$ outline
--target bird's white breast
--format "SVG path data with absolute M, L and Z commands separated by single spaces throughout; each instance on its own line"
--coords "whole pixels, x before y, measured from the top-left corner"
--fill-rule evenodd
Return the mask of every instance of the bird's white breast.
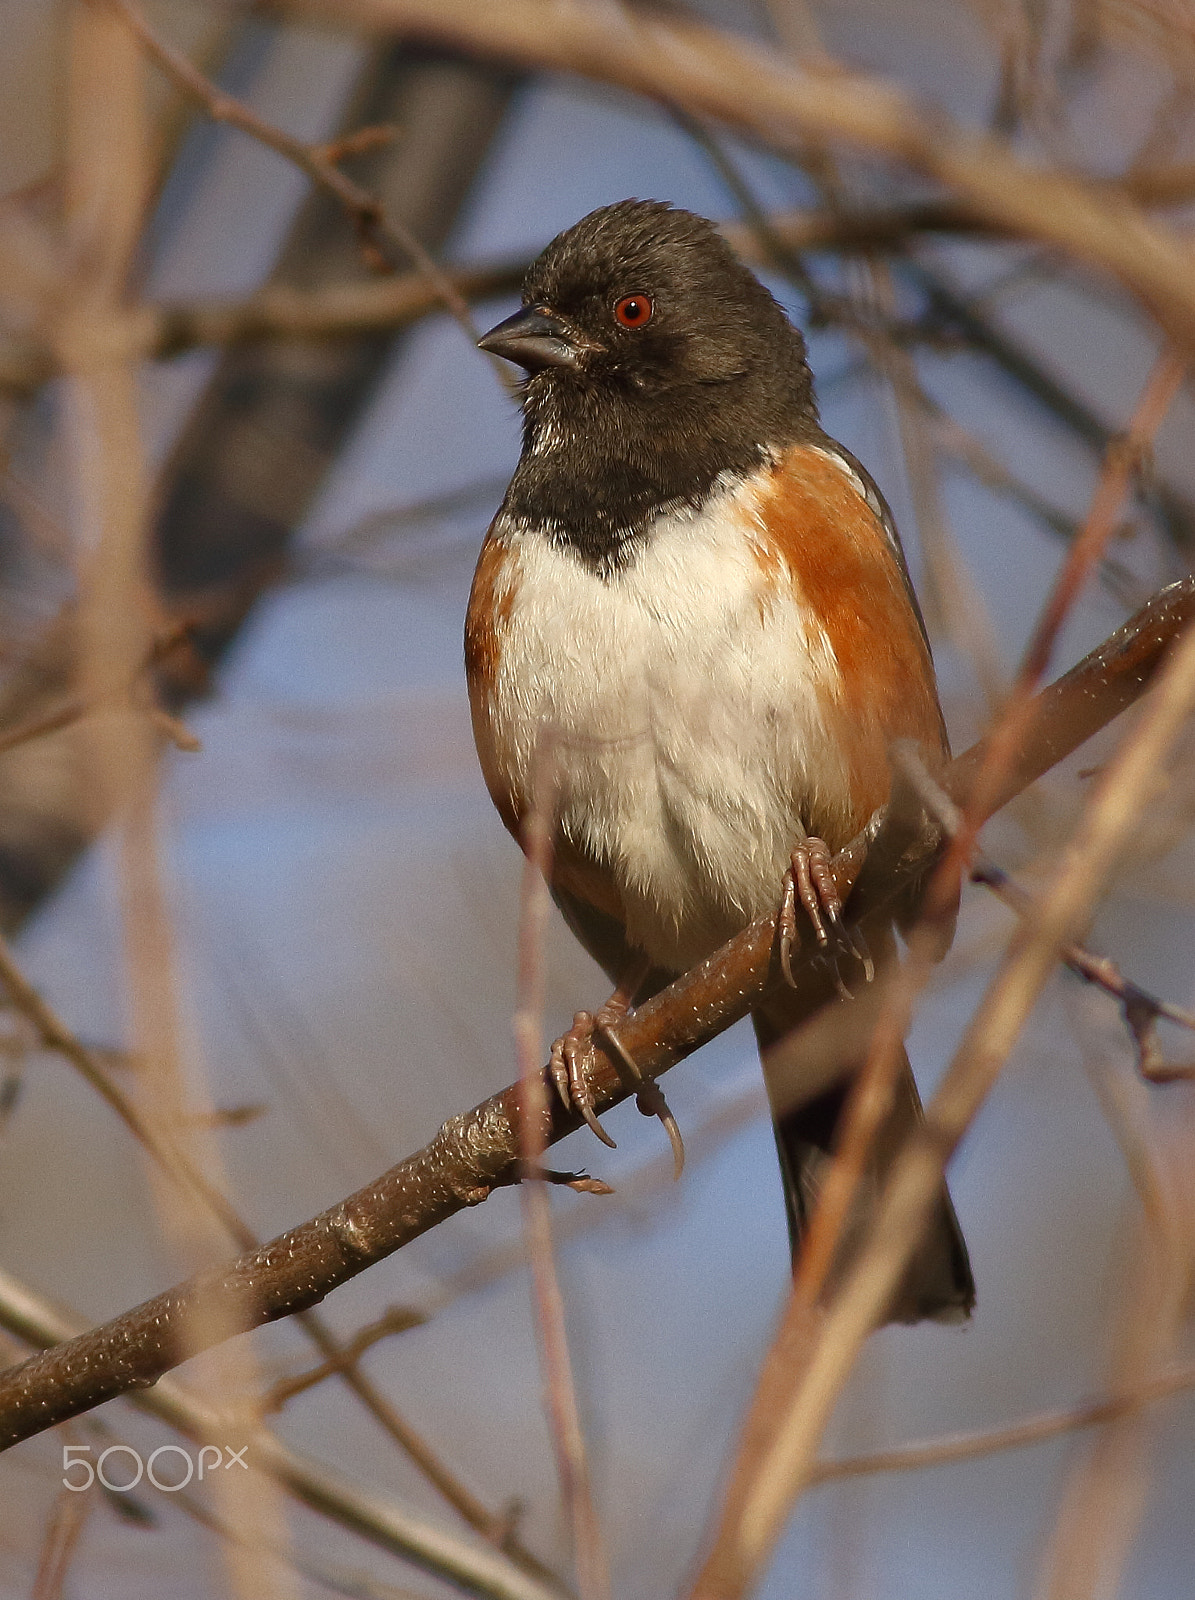
M 768 552 L 752 486 L 738 482 L 717 491 L 700 509 L 662 514 L 623 569 L 604 577 L 539 529 L 494 530 L 512 543 L 496 603 L 507 608 L 499 664 L 486 711 L 496 764 L 524 810 L 531 804 L 534 770 L 554 770 L 556 812 L 564 836 L 612 873 L 624 901 L 629 941 L 663 966 L 685 970 L 757 915 L 775 907 L 792 846 L 822 798 L 836 805 L 848 778 L 824 717 L 841 689 L 830 641 Z M 552 758 L 535 769 L 537 745 Z

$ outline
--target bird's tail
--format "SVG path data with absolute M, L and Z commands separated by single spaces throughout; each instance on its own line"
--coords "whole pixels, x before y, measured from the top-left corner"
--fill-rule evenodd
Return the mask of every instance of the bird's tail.
M 975 1289 L 966 1244 L 948 1191 L 944 1183 L 930 1223 L 887 1312 L 887 1321 L 905 1323 L 922 1321 L 961 1322 L 968 1317 L 975 1303 Z M 842 1079 L 802 1105 L 787 1109 L 777 1106 L 773 1097 L 775 1134 L 782 1172 L 794 1257 L 817 1201 L 818 1192 L 834 1151 L 840 1119 L 850 1082 Z M 879 1196 L 898 1149 L 922 1114 L 920 1098 L 904 1051 L 892 1110 L 881 1128 L 838 1249 L 830 1281 L 830 1288 L 848 1266 L 873 1217 Z M 782 996 L 753 1017 L 767 1076 L 768 1051 L 786 1034 Z

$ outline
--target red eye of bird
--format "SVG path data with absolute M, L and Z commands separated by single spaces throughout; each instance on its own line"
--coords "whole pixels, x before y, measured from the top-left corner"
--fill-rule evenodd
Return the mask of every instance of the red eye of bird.
M 653 313 L 653 305 L 650 297 L 642 293 L 636 293 L 622 297 L 614 306 L 614 315 L 617 322 L 624 327 L 631 329 L 640 328 L 650 321 Z

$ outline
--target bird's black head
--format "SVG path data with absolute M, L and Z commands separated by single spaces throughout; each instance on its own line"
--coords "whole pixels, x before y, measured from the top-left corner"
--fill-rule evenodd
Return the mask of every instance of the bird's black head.
M 504 508 L 517 519 L 544 525 L 599 565 L 613 565 L 661 507 L 677 502 L 699 503 L 721 473 L 749 472 L 773 451 L 820 432 L 802 335 L 707 220 L 660 202 L 629 200 L 594 211 L 553 240 L 529 270 L 523 289 L 523 309 L 484 336 L 480 346 L 526 368 L 524 450 Z

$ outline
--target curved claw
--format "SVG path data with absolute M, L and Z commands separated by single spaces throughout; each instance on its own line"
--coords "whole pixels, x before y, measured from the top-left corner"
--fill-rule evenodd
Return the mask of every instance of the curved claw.
M 637 1106 L 642 1115 L 658 1117 L 666 1131 L 672 1150 L 674 1166 L 674 1179 L 679 1179 L 683 1171 L 685 1160 L 684 1144 L 676 1119 L 668 1106 L 663 1093 L 654 1079 L 645 1078 L 630 1053 L 618 1038 L 610 1025 L 599 1023 L 599 1030 L 612 1048 L 624 1083 L 635 1092 Z
M 792 951 L 799 944 L 797 928 L 798 904 L 807 916 L 816 938 L 821 958 L 827 964 L 837 992 L 842 999 L 854 998 L 840 972 L 840 958 L 846 953 L 861 964 L 867 984 L 874 980 L 875 966 L 861 929 L 847 925 L 842 914 L 842 904 L 832 870 L 832 859 L 825 842 L 814 836 L 801 841 L 792 853 L 790 870 L 785 874 L 783 894 L 778 920 L 778 956 L 782 976 L 789 987 L 797 987 L 792 964 Z
M 566 1110 L 579 1114 L 593 1133 L 610 1148 L 617 1148 L 615 1141 L 606 1131 L 593 1108 L 592 1097 L 585 1070 L 585 1055 L 591 1053 L 595 1024 L 593 1016 L 587 1012 L 578 1012 L 570 1029 L 552 1044 L 549 1065 L 553 1083 Z
M 844 929 L 847 933 L 853 952 L 863 967 L 865 982 L 869 984 L 874 981 L 876 969 L 874 961 L 861 928 L 857 923 L 853 928 L 847 930 L 844 923 Z
M 853 1001 L 855 996 L 842 977 L 838 955 L 821 953 L 819 957 L 820 964 L 824 965 L 828 971 L 839 998 L 845 1001 Z
M 608 1147 L 612 1149 L 617 1149 L 616 1142 L 605 1130 L 591 1104 L 584 1100 L 574 1102 L 574 1106 L 593 1133 Z
M 658 1118 L 665 1130 L 671 1145 L 674 1167 L 674 1181 L 680 1179 L 685 1166 L 685 1147 L 678 1123 L 669 1107 L 662 1091 L 654 1080 L 645 1080 L 643 1088 L 636 1097 L 636 1104 L 641 1114 Z

